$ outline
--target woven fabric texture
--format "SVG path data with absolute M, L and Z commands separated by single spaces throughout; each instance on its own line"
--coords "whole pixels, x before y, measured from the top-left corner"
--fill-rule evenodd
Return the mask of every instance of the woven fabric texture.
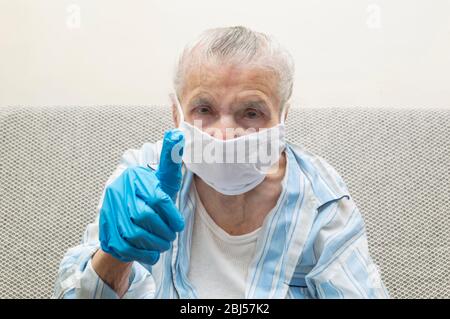
M 288 134 L 289 140 L 326 159 L 344 178 L 354 199 L 365 218 L 371 253 L 379 266 L 385 283 L 392 297 L 401 298 L 450 298 L 450 110 L 435 109 L 343 108 L 292 108 L 288 117 Z M 0 298 L 46 298 L 51 295 L 59 263 L 65 251 L 79 242 L 86 225 L 95 218 L 95 212 L 104 184 L 126 149 L 139 148 L 142 143 L 159 139 L 165 130 L 172 127 L 169 108 L 160 106 L 98 106 L 94 107 L 0 107 Z

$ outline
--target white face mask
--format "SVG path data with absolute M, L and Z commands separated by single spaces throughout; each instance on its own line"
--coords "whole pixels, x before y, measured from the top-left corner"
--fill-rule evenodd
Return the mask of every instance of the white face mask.
M 172 94 L 180 116 L 179 128 L 185 135 L 185 144 L 182 158 L 187 168 L 197 175 L 206 183 L 220 193 L 227 195 L 235 195 L 244 193 L 254 188 L 263 181 L 267 174 L 274 169 L 274 165 L 277 164 L 285 147 L 285 128 L 284 121 L 285 107 L 282 112 L 280 123 L 273 127 L 257 131 L 231 139 L 219 139 L 204 132 L 197 127 L 185 121 L 182 109 L 176 94 Z

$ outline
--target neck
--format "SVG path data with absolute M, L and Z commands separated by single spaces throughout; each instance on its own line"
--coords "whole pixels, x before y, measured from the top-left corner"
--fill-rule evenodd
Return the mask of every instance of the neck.
M 207 212 L 219 227 L 223 229 L 231 235 L 242 235 L 253 231 L 262 226 L 265 218 L 276 204 L 281 193 L 282 189 L 282 181 L 285 174 L 287 162 L 285 153 L 284 151 L 279 161 L 261 183 L 253 189 L 243 194 L 237 195 L 225 195 L 218 192 L 207 184 L 196 175 L 194 177 L 195 186 L 202 202 Z

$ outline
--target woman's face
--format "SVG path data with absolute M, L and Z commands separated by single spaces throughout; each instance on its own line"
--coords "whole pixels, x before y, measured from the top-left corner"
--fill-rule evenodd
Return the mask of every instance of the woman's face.
M 185 85 L 181 94 L 180 98 L 185 120 L 213 136 L 222 139 L 232 138 L 252 132 L 261 128 L 267 128 L 277 125 L 280 120 L 280 101 L 278 95 L 278 79 L 273 72 L 260 68 L 251 68 L 243 66 L 223 65 L 215 65 L 207 64 L 188 72 L 185 79 Z M 179 119 L 175 106 L 173 111 L 175 125 L 178 126 Z

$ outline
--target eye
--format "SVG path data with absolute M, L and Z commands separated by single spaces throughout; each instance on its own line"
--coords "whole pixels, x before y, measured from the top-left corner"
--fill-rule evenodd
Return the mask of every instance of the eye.
M 244 117 L 248 118 L 249 119 L 257 119 L 261 116 L 261 112 L 255 109 L 247 109 L 244 113 Z
M 196 106 L 195 113 L 196 113 L 200 115 L 207 115 L 211 113 L 211 110 L 209 106 L 198 106 L 197 108 Z

